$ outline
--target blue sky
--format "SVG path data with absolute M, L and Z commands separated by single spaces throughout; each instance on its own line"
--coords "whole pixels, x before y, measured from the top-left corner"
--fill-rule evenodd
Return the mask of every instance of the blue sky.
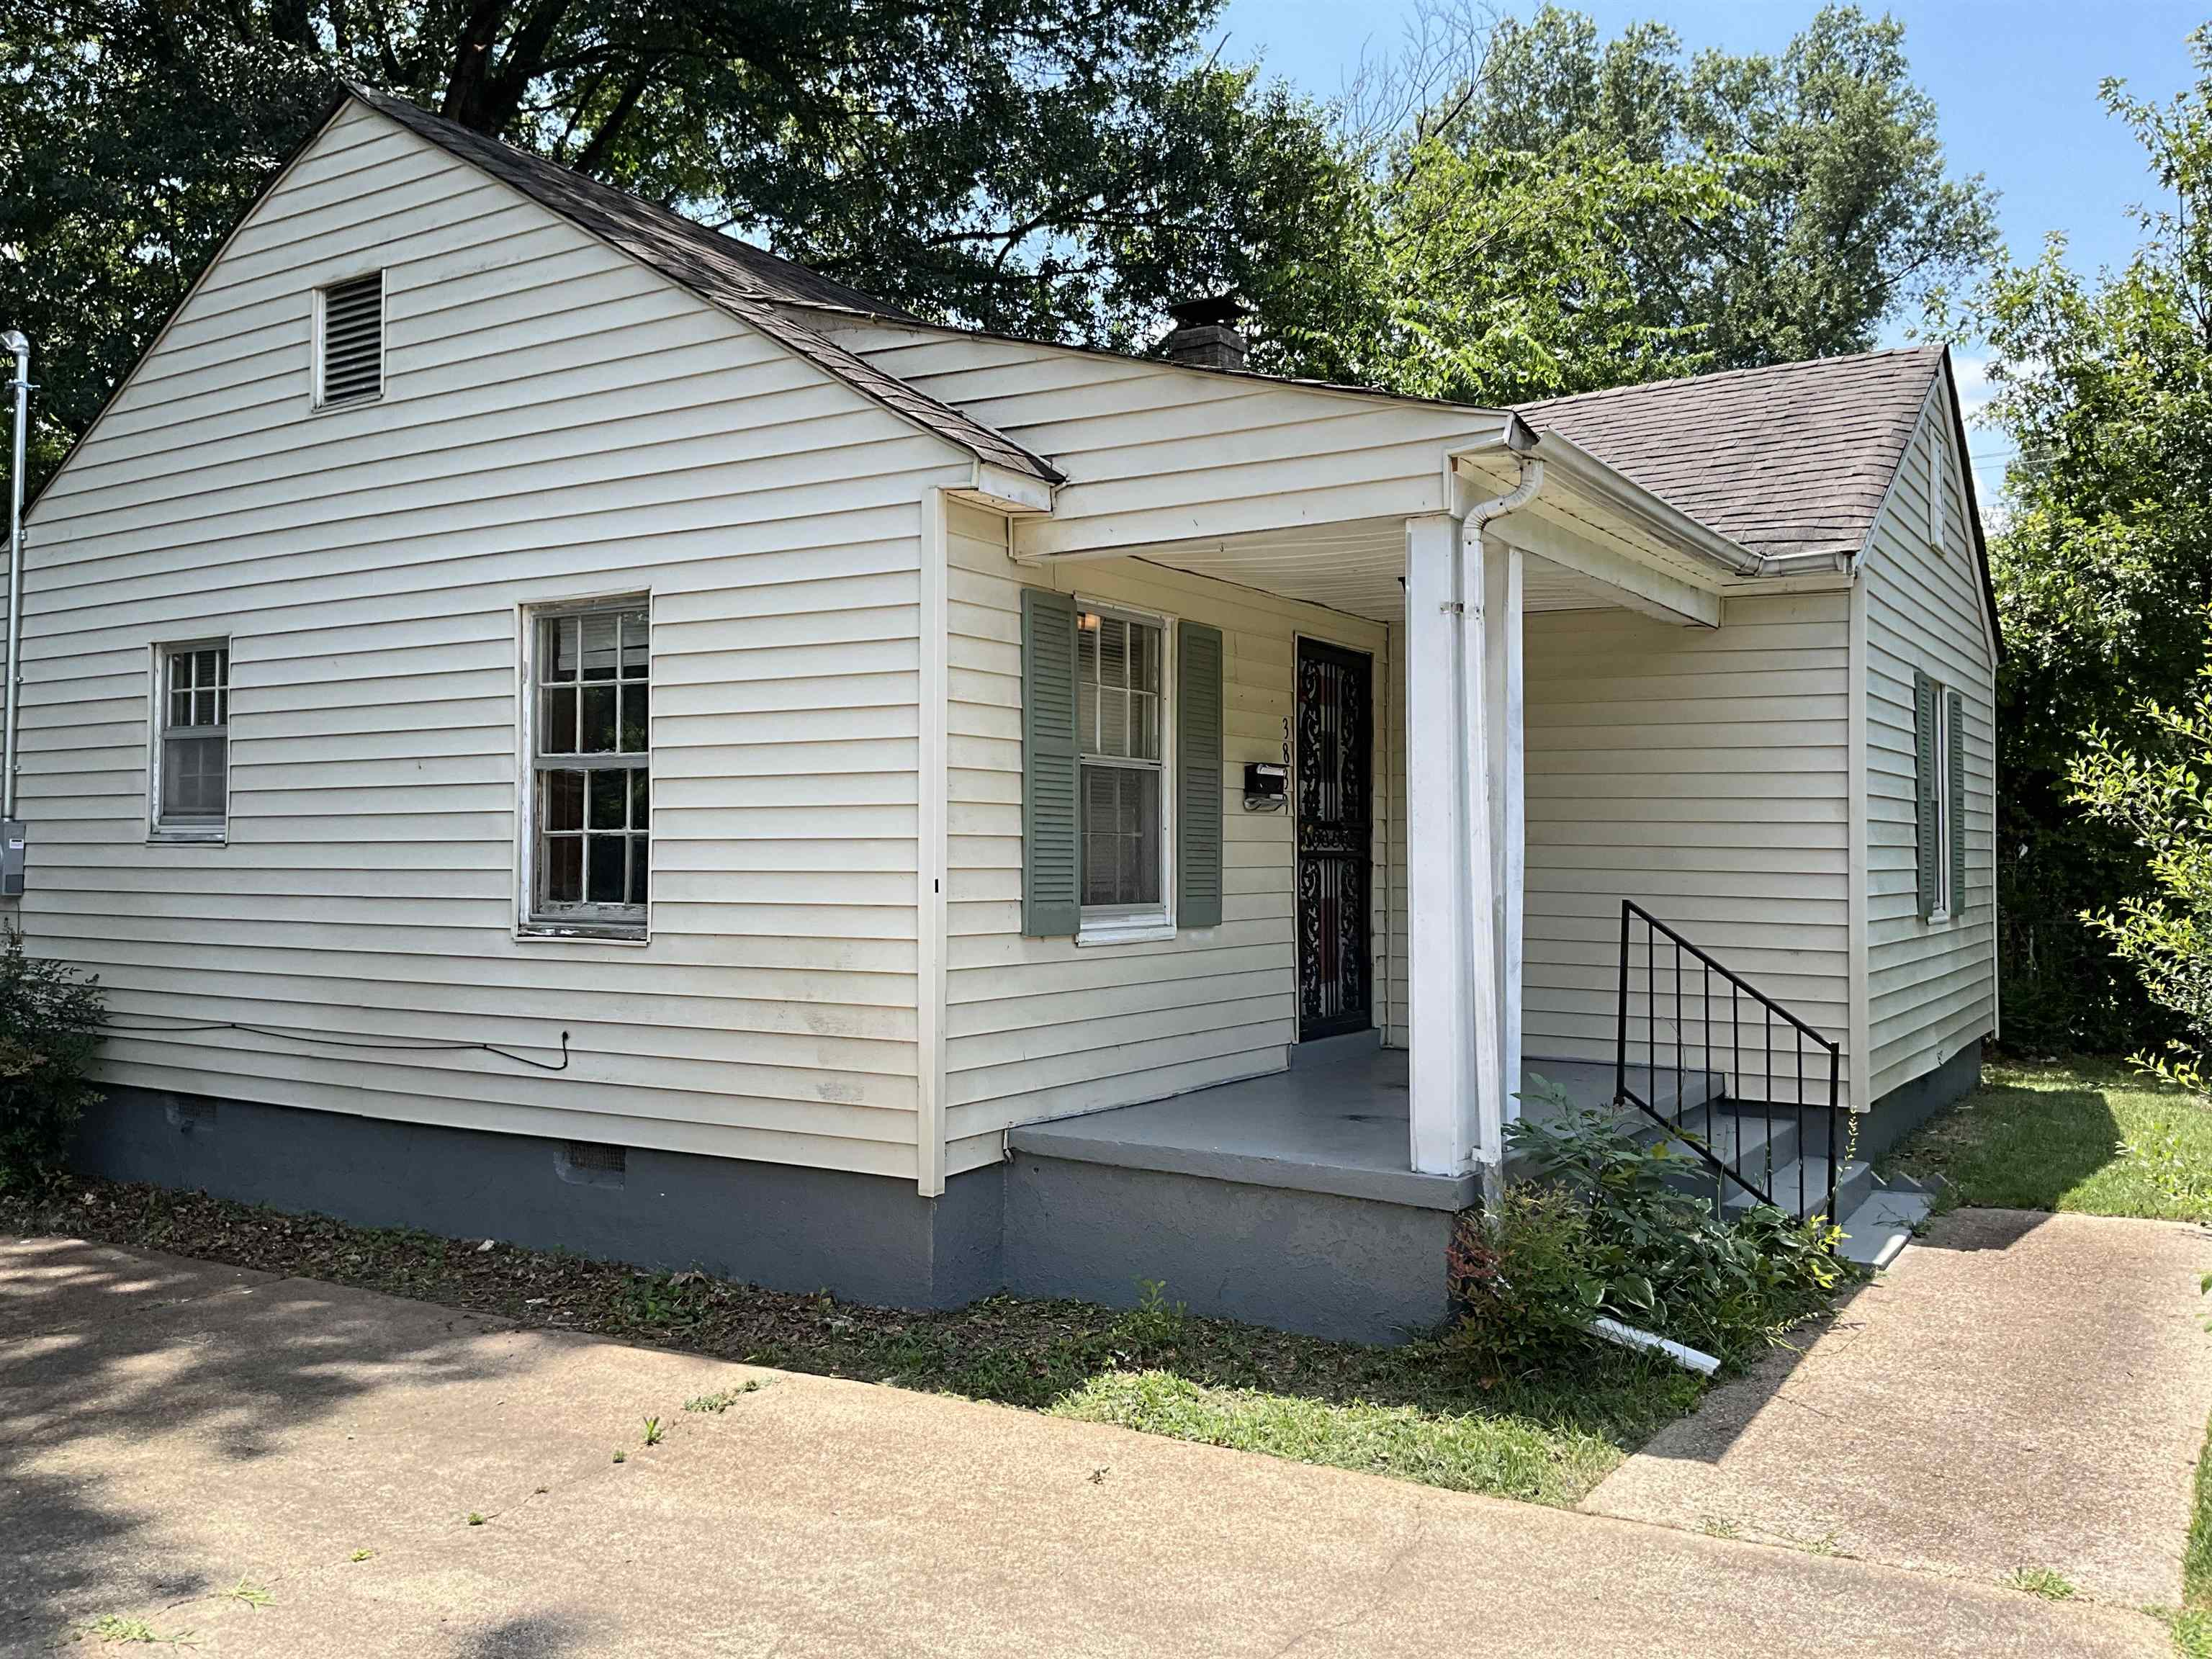
M 2073 262 L 2086 270 L 2124 260 L 2135 238 L 2125 210 L 2153 190 L 2135 142 L 2099 105 L 2100 79 L 2117 75 L 2139 94 L 2165 97 L 2182 89 L 2190 78 L 2185 34 L 2212 14 L 2212 4 L 2173 4 L 2166 0 L 1948 0 L 1909 2 L 1884 9 L 1903 21 L 1915 79 L 1935 98 L 1954 171 L 1982 173 L 1998 191 L 2002 230 L 2016 257 L 2030 258 L 2051 229 L 2067 234 Z M 1399 44 L 1415 0 L 1230 0 L 1222 19 L 1231 58 L 1261 56 L 1272 70 L 1324 97 L 1339 91 L 1364 51 L 1384 56 Z M 1670 24 L 1689 50 L 1780 51 L 1819 8 L 1808 0 L 1580 0 L 1607 34 L 1648 16 Z M 1994 434 L 1977 433 L 1972 443 L 1986 483 L 1994 483 L 2004 456 Z M 1969 379 L 1975 367 L 1969 347 L 1960 356 Z

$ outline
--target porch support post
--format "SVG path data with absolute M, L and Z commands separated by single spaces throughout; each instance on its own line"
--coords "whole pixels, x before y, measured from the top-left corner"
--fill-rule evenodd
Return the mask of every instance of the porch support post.
M 1523 654 L 1525 559 L 1521 548 L 1490 540 L 1483 550 L 1484 602 L 1486 683 L 1485 704 L 1489 733 L 1493 882 L 1497 902 L 1497 976 L 1500 1027 L 1501 1121 L 1510 1123 L 1521 1115 L 1522 1046 L 1526 827 Z
M 1462 520 L 1441 514 L 1408 520 L 1406 574 L 1407 774 L 1411 1053 L 1409 1071 L 1411 1164 L 1416 1172 L 1455 1176 L 1468 1168 L 1476 1144 L 1470 1048 L 1474 1008 L 1466 934 L 1468 874 L 1462 783 L 1462 607 L 1458 586 Z
M 1462 901 L 1468 1016 L 1469 1020 L 1468 1103 L 1472 1115 L 1472 1152 L 1486 1197 L 1494 1197 L 1502 1177 L 1504 1125 L 1507 1100 L 1501 977 L 1504 923 L 1501 880 L 1503 748 L 1494 740 L 1498 723 L 1492 684 L 1506 665 L 1492 663 L 1493 639 L 1504 619 L 1490 616 L 1492 580 L 1480 526 L 1465 526 L 1457 542 L 1458 592 L 1465 601 L 1460 613 L 1462 702 L 1458 722 L 1461 749 Z M 1499 546 L 1498 562 L 1510 581 L 1510 560 Z

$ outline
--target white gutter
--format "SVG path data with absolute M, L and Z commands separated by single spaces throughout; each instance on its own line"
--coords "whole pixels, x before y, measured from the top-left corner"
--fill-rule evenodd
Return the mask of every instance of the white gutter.
M 20 690 L 23 681 L 21 657 L 23 572 L 25 564 L 23 530 L 30 348 L 27 337 L 19 331 L 0 333 L 0 349 L 12 353 L 15 358 L 14 404 L 5 664 L 4 713 L 0 713 L 0 821 L 15 817 L 17 772 L 17 739 Z

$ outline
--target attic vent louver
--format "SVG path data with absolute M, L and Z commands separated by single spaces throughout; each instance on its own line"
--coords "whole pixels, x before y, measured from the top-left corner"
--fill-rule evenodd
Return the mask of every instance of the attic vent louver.
M 319 403 L 326 406 L 376 398 L 382 391 L 383 315 L 381 272 L 322 289 L 318 347 L 319 356 Z

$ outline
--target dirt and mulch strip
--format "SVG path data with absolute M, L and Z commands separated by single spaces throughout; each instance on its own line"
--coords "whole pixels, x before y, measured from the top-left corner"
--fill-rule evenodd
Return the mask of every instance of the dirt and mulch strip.
M 773 1291 L 696 1272 L 649 1273 L 562 1253 L 355 1226 L 145 1185 L 76 1181 L 44 1200 L 0 1196 L 0 1234 L 68 1236 L 349 1285 L 499 1316 L 528 1327 L 576 1331 L 781 1369 L 945 1394 L 1459 1490 L 1571 1507 L 1635 1449 L 1694 1407 L 1705 1385 L 1668 1365 L 1608 1349 L 1535 1378 L 1484 1376 L 1437 1342 L 1374 1348 L 1186 1314 L 1158 1286 L 1135 1310 L 997 1297 L 952 1312 L 913 1312 Z

